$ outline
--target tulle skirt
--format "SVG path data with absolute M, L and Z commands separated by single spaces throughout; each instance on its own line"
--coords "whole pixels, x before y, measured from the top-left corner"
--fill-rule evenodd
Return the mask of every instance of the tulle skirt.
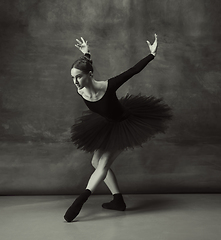
M 89 110 L 84 112 L 82 116 L 76 120 L 71 129 L 71 140 L 78 148 L 87 152 L 93 152 L 96 150 L 111 151 L 132 149 L 140 146 L 156 134 L 160 133 L 164 133 L 167 128 L 167 123 L 172 117 L 171 108 L 160 99 L 152 96 L 132 95 L 127 95 L 119 100 L 126 112 L 126 117 L 118 121 L 111 121 Z

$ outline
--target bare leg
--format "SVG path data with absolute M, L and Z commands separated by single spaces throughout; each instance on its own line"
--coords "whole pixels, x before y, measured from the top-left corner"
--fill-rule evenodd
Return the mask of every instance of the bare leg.
M 120 192 L 117 180 L 114 173 L 111 169 L 110 167 L 107 173 L 106 178 L 104 180 L 105 183 L 113 195 L 116 194 L 120 193 Z M 96 169 L 98 165 L 98 163 L 102 155 L 102 152 L 100 151 L 96 151 L 93 156 L 92 161 L 92 166 Z
M 120 192 L 116 177 L 115 176 L 112 170 L 111 171 L 110 167 L 104 180 L 107 186 L 110 190 L 113 196 L 113 200 L 107 203 L 102 204 L 102 207 L 106 209 L 116 210 L 120 211 L 124 211 L 126 209 L 126 205 L 123 199 L 123 197 L 121 193 Z M 97 169 L 99 165 L 99 162 L 102 156 L 102 152 L 98 151 L 96 151 L 92 159 L 92 165 Z M 89 188 L 89 187 L 90 186 L 86 187 Z
M 109 169 L 111 165 L 116 158 L 120 153 L 120 151 L 116 152 L 106 152 L 102 154 L 98 162 L 98 164 L 94 172 L 91 176 L 89 180 L 88 184 L 86 188 L 92 192 L 94 192 L 94 191 L 101 181 L 103 181 L 106 177 Z M 118 186 L 111 180 L 115 180 L 117 179 L 113 177 L 115 176 L 109 172 L 109 178 L 111 177 L 113 178 L 108 181 L 112 183 L 112 187 L 114 186 L 115 187 L 111 190 L 113 191 L 117 190 L 115 191 L 119 192 Z M 109 185 L 110 186 L 111 188 L 111 185 Z M 115 190 L 113 189 L 116 188 Z
M 120 193 L 120 191 L 118 183 L 114 173 L 110 168 L 107 173 L 106 178 L 104 180 L 105 183 L 109 189 L 111 191 L 112 195 Z
M 121 152 L 116 152 L 112 153 L 110 152 L 106 152 L 101 155 L 101 156 L 99 161 L 97 167 L 94 172 L 91 176 L 85 191 L 78 197 L 68 209 L 65 214 L 64 217 L 67 222 L 71 222 L 80 212 L 81 209 L 83 205 L 91 194 L 96 188 L 99 184 L 100 182 L 104 180 L 111 165 L 116 158 L 119 154 Z

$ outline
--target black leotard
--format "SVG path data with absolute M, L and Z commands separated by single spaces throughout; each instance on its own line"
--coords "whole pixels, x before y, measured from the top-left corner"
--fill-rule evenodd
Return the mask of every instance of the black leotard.
M 93 102 L 87 100 L 82 97 L 85 103 L 90 110 L 100 115 L 109 120 L 118 121 L 120 121 L 127 117 L 128 112 L 123 107 L 119 101 L 116 95 L 116 92 L 119 87 L 128 80 L 136 74 L 140 72 L 150 61 L 154 59 L 154 55 L 150 54 L 144 58 L 131 68 L 117 76 L 109 79 L 106 91 L 102 98 L 100 100 Z
M 140 61 L 133 67 L 119 75 L 108 80 L 106 92 L 100 100 L 93 102 L 87 100 L 82 97 L 85 103 L 90 110 L 86 111 L 77 119 L 71 129 L 71 140 L 78 148 L 91 153 L 98 150 L 109 152 L 120 151 L 140 146 L 156 134 L 160 133 L 164 133 L 168 126 L 167 126 L 166 122 L 172 118 L 171 108 L 160 99 L 156 98 L 153 96 L 131 95 L 128 94 L 118 100 L 116 93 L 117 89 L 130 78 L 141 71 L 154 57 L 151 53 Z

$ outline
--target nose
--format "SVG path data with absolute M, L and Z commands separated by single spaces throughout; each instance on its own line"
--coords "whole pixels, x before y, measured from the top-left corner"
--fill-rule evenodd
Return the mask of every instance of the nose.
M 79 83 L 76 78 L 73 78 L 73 81 L 76 86 L 78 83 Z

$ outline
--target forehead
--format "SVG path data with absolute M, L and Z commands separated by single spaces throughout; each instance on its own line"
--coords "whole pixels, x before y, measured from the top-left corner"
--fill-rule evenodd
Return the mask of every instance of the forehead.
M 84 73 L 80 70 L 75 68 L 72 68 L 71 71 L 71 75 L 74 76 L 75 76 L 79 74 L 83 74 Z

